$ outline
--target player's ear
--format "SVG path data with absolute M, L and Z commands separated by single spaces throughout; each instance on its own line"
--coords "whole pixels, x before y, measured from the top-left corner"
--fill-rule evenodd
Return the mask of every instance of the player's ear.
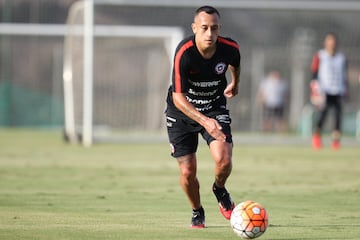
M 195 35 L 196 32 L 196 25 L 197 24 L 193 23 L 191 25 L 192 30 Z

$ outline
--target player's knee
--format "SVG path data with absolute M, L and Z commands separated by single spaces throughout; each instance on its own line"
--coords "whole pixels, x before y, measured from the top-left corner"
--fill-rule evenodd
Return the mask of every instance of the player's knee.
M 179 166 L 180 170 L 180 174 L 182 178 L 188 179 L 192 179 L 196 177 L 196 164 L 194 162 L 190 161 L 191 162 L 182 163 L 181 162 Z
M 180 171 L 181 177 L 185 178 L 186 179 L 192 179 L 196 177 L 196 172 L 195 168 L 191 168 L 185 167 L 183 168 L 181 168 Z
M 222 170 L 226 171 L 231 169 L 232 167 L 232 163 L 231 156 L 224 156 L 217 161 L 216 162 L 217 167 L 221 170 Z

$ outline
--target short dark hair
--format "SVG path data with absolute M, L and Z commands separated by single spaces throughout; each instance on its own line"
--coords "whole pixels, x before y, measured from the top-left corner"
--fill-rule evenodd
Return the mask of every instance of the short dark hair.
M 206 6 L 202 6 L 198 8 L 195 12 L 195 16 L 202 12 L 206 12 L 208 14 L 217 14 L 220 19 L 220 14 L 218 10 L 215 8 L 211 6 L 205 5 Z

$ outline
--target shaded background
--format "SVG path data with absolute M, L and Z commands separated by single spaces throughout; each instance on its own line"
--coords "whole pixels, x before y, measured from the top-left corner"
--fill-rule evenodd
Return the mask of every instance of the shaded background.
M 359 43 L 360 37 L 360 15 L 358 11 L 247 10 L 222 8 L 217 6 L 222 15 L 222 35 L 230 36 L 240 43 L 242 58 L 242 68 L 240 94 L 235 100 L 229 101 L 229 107 L 232 113 L 234 131 L 259 131 L 261 124 L 261 108 L 256 105 L 256 94 L 259 83 L 268 70 L 279 69 L 288 83 L 290 92 L 290 100 L 287 107 L 287 120 L 292 130 L 298 130 L 304 124 L 302 112 L 304 106 L 308 104 L 311 58 L 315 51 L 322 47 L 322 40 L 325 33 L 329 31 L 337 32 L 340 40 L 340 50 L 347 55 L 349 62 L 350 100 L 345 106 L 344 131 L 352 135 L 356 128 L 355 117 L 360 105 L 359 93 L 360 55 Z M 95 52 L 94 69 L 94 124 L 120 130 L 152 131 L 162 129 L 164 125 L 162 113 L 165 106 L 164 102 L 169 81 L 169 71 L 171 67 L 162 42 L 157 39 L 150 39 L 117 38 L 96 38 L 94 48 Z M 64 109 L 62 83 L 62 75 L 64 44 L 64 36 L 26 35 L 0 34 L 0 126 L 51 127 L 63 127 Z M 186 35 L 190 34 L 194 9 L 187 7 L 137 7 L 115 6 L 95 6 L 95 23 L 101 25 L 125 25 L 168 26 L 181 27 Z M 0 18 L 2 24 L 9 23 L 58 24 L 65 24 L 70 6 L 74 1 L 54 0 L 50 1 L 38 0 L 3 0 L 0 4 Z M 76 70 L 74 80 L 77 123 L 81 126 L 82 110 L 82 40 L 78 37 L 74 43 L 73 62 Z M 82 15 L 80 11 L 76 24 L 82 24 Z

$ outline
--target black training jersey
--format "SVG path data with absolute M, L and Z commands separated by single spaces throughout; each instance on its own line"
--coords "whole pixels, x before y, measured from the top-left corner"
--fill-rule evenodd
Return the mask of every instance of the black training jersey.
M 214 111 L 220 108 L 226 108 L 226 99 L 223 93 L 227 85 L 227 82 L 225 74 L 229 65 L 235 67 L 239 67 L 240 63 L 240 54 L 238 44 L 230 38 L 218 37 L 216 51 L 210 59 L 204 59 L 199 52 L 195 44 L 195 36 L 191 36 L 181 41 L 176 50 L 174 59 L 172 77 L 172 84 L 169 89 L 168 93 L 167 102 L 168 107 L 167 111 L 181 116 L 185 115 L 177 109 L 173 103 L 172 92 L 182 93 L 186 93 L 186 99 L 199 111 L 205 114 L 209 112 Z

